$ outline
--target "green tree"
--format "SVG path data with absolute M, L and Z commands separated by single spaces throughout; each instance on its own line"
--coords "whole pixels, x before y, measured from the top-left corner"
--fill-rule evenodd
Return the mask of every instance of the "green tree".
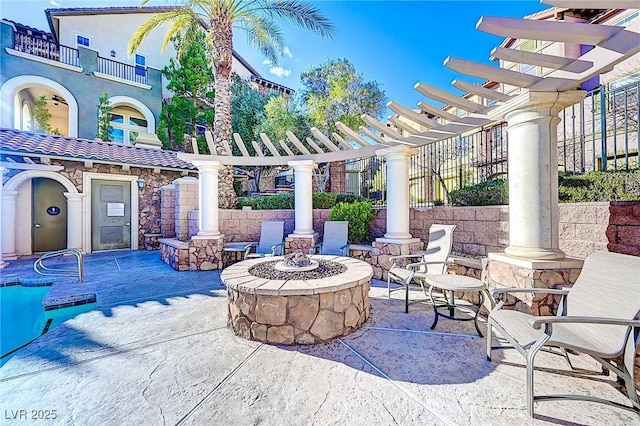
M 48 105 L 45 96 L 41 96 L 34 100 L 34 110 L 33 114 L 34 124 L 34 131 L 40 133 L 46 133 L 48 134 L 52 132 L 52 128 L 49 122 L 52 116 L 48 108 Z
M 234 133 L 238 133 L 244 142 L 247 149 L 251 155 L 255 155 L 255 151 L 251 143 L 253 140 L 257 140 L 257 130 L 260 125 L 265 119 L 265 106 L 270 99 L 278 96 L 277 92 L 262 93 L 253 87 L 249 81 L 234 73 L 232 76 L 232 129 Z M 241 155 L 236 146 L 232 144 L 234 151 L 234 155 Z
M 362 74 L 358 73 L 353 65 L 346 58 L 336 60 L 329 60 L 319 67 L 306 70 L 301 74 L 301 82 L 305 88 L 302 95 L 308 109 L 310 119 L 313 125 L 327 134 L 336 131 L 335 122 L 340 121 L 355 131 L 364 123 L 360 117 L 364 113 L 376 118 L 380 118 L 387 100 L 384 92 L 376 81 L 366 82 Z
M 97 137 L 105 141 L 110 141 L 110 135 L 112 128 L 111 123 L 112 117 L 111 113 L 113 108 L 109 102 L 109 96 L 107 92 L 103 92 L 102 96 L 99 97 L 99 104 L 97 105 L 98 111 L 98 122 Z
M 190 138 L 197 137 L 199 153 L 208 153 L 208 147 L 202 132 L 198 132 L 199 127 L 210 130 L 213 128 L 214 114 L 213 108 L 214 100 L 214 81 L 213 72 L 207 59 L 207 52 L 206 35 L 201 29 L 195 28 L 183 37 L 177 34 L 173 40 L 176 50 L 184 52 L 178 59 L 171 58 L 169 64 L 161 71 L 168 81 L 167 87 L 173 94 L 171 99 L 163 103 L 163 107 L 160 120 L 162 124 L 161 128 L 166 128 L 167 133 L 163 138 L 163 147 L 179 151 L 185 151 L 185 134 L 189 140 L 186 146 L 191 147 Z
M 229 142 L 232 128 L 231 115 L 231 78 L 233 55 L 233 29 L 238 28 L 245 31 L 249 42 L 260 50 L 265 57 L 275 63 L 285 47 L 283 35 L 278 25 L 279 21 L 287 21 L 325 37 L 332 37 L 333 26 L 313 4 L 297 0 L 185 0 L 183 5 L 155 15 L 139 27 L 130 40 L 128 48 L 129 55 L 133 54 L 147 36 L 157 27 L 168 22 L 172 24 L 165 37 L 163 47 L 164 49 L 176 34 L 190 34 L 190 30 L 199 27 L 205 28 L 210 49 L 210 58 L 215 80 L 215 93 L 214 102 L 215 118 L 213 136 L 216 147 L 223 147 L 223 141 Z M 227 181 L 221 188 L 228 186 L 227 190 L 232 190 L 232 182 Z M 149 0 L 143 0 L 141 5 L 147 4 Z M 228 171 L 222 175 L 229 177 Z

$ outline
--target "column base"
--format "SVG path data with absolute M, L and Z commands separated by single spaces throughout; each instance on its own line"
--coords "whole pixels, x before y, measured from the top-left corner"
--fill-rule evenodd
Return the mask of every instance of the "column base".
M 293 233 L 288 235 L 285 239 L 285 254 L 298 253 L 296 252 L 306 253 L 310 253 L 313 245 L 317 243 L 318 239 L 318 233 L 314 233 L 306 235 L 302 235 Z
M 522 246 L 509 245 L 509 246 L 505 248 L 505 254 L 514 257 L 536 260 L 560 260 L 565 258 L 565 253 L 557 248 L 522 247 Z
M 189 271 L 201 271 L 208 270 L 223 269 L 223 256 L 224 238 L 218 236 L 206 238 L 195 236 L 188 241 L 189 265 Z
M 395 244 L 400 245 L 420 243 L 422 241 L 418 238 L 414 238 L 410 236 L 406 238 L 402 237 L 397 237 L 389 238 L 386 233 L 384 238 L 376 238 L 375 243 L 391 244 Z
M 225 235 L 220 233 L 212 234 L 203 233 L 199 232 L 199 233 L 191 237 L 191 239 L 209 239 L 213 240 L 220 239 L 224 239 Z
M 0 269 L 3 269 L 9 266 L 9 263 L 4 261 L 5 260 L 0 260 Z
M 483 264 L 483 278 L 489 288 L 560 288 L 571 287 L 577 279 L 583 266 L 583 260 L 570 258 L 559 260 L 537 260 L 516 258 L 500 253 L 490 253 Z M 527 293 L 509 296 L 506 304 L 509 308 L 535 315 L 556 315 L 561 296 L 557 295 L 538 294 L 533 295 Z

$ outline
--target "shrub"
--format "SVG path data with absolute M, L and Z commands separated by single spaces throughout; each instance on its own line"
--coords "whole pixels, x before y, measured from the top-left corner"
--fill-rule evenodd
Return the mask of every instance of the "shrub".
M 346 203 L 342 202 L 335 205 L 329 215 L 328 220 L 335 221 L 349 221 L 348 234 L 348 241 L 355 244 L 368 242 L 370 241 L 369 226 L 371 221 L 377 213 L 372 210 L 372 203 L 369 201 L 358 201 L 351 203 Z
M 498 205 L 503 204 L 508 204 L 508 185 L 506 180 L 502 179 L 496 179 L 472 186 L 461 188 L 450 192 L 450 201 L 452 205 L 461 206 Z
M 283 193 L 281 194 L 271 195 L 259 197 L 240 197 L 238 200 L 238 208 L 245 206 L 249 206 L 253 209 L 258 210 L 287 209 L 295 209 L 295 197 L 293 193 Z M 352 203 L 356 201 L 362 201 L 367 200 L 362 197 L 349 194 L 338 194 L 322 192 L 318 193 L 313 193 L 312 197 L 313 209 L 329 209 L 333 207 L 339 202 Z
M 606 172 L 598 171 L 590 172 L 583 175 L 564 177 L 560 177 L 559 196 L 559 202 L 587 202 L 610 201 L 631 201 L 640 200 L 640 168 L 639 170 Z

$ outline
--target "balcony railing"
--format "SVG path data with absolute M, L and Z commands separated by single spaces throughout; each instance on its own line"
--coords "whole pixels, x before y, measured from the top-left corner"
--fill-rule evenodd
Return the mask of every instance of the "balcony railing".
M 27 34 L 15 32 L 13 48 L 14 50 L 33 55 L 43 58 L 73 66 L 79 66 L 79 53 L 77 49 L 72 48 L 47 40 Z
M 146 67 L 134 66 L 115 61 L 102 57 L 98 57 L 98 66 L 97 71 L 108 75 L 135 82 L 143 84 L 148 84 L 148 75 Z

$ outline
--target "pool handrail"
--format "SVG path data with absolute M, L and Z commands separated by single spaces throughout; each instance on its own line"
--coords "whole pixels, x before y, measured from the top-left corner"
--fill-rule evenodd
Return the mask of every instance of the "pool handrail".
M 66 249 L 58 250 L 45 253 L 38 258 L 35 262 L 33 268 L 36 273 L 45 276 L 58 276 L 77 277 L 79 282 L 83 282 L 84 277 L 83 264 L 83 256 L 80 250 L 73 248 L 68 248 Z M 60 256 L 70 254 L 75 256 L 77 260 L 77 269 L 58 269 L 46 267 L 44 264 L 44 260 L 54 257 Z

